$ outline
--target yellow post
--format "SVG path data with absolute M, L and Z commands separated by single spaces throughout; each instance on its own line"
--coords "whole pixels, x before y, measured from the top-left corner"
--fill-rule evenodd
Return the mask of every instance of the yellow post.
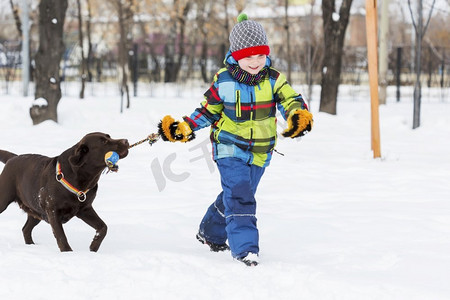
M 371 105 L 371 145 L 373 153 L 373 157 L 376 158 L 381 157 L 380 144 L 379 115 L 378 77 L 378 68 L 377 45 L 377 7 L 376 0 L 366 0 L 366 32 L 367 38 L 368 60 L 368 66 L 370 87 Z

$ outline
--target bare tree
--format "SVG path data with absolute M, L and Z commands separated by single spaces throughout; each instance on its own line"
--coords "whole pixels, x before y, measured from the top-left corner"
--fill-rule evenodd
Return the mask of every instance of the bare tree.
M 81 52 L 81 79 L 81 87 L 79 97 L 80 99 L 84 99 L 85 84 L 87 76 L 86 74 L 87 64 L 87 63 L 84 52 L 84 47 L 83 28 L 83 24 L 81 12 L 81 5 L 80 0 L 77 0 L 78 20 L 79 43 L 79 44 Z
M 207 72 L 208 50 L 208 35 L 210 31 L 211 25 L 206 22 L 211 19 L 213 10 L 213 5 L 214 1 L 210 0 L 197 0 L 197 6 L 196 23 L 199 33 L 200 31 L 201 43 L 201 53 L 199 62 L 201 74 L 202 78 L 205 83 L 210 81 L 212 76 Z
M 229 19 L 230 17 L 228 13 L 229 7 L 229 0 L 224 0 L 223 3 L 224 18 L 224 22 L 222 26 L 223 29 L 222 34 L 223 37 L 222 42 L 220 45 L 220 53 L 221 53 L 225 54 L 227 51 L 227 47 L 228 43 L 227 43 L 230 31 L 231 31 Z M 238 10 L 238 15 L 243 9 L 243 8 L 239 3 L 235 6 Z M 236 17 L 232 19 L 235 21 L 237 16 L 234 16 Z M 220 59 L 224 59 L 221 56 Z
M 123 108 L 123 98 L 125 94 L 127 102 L 126 108 L 130 108 L 130 99 L 128 83 L 129 72 L 128 63 L 128 51 L 130 47 L 129 42 L 131 31 L 131 25 L 133 17 L 132 8 L 131 10 L 133 0 L 127 0 L 123 2 L 122 0 L 118 0 L 115 2 L 118 15 L 119 23 L 118 23 L 120 35 L 119 44 L 118 43 L 119 52 L 118 56 L 119 66 L 119 81 L 121 97 L 121 113 Z
M 351 5 L 353 0 L 343 0 L 338 14 L 335 9 L 335 0 L 322 0 L 322 10 L 324 37 L 324 41 L 325 45 L 324 50 L 325 52 L 322 65 L 321 98 L 319 111 L 335 115 L 336 112 L 338 89 L 340 82 L 340 78 L 343 52 L 345 32 L 349 22 Z
M 46 120 L 52 120 L 57 122 L 57 106 L 61 98 L 60 77 L 60 62 L 65 48 L 63 42 L 63 29 L 66 11 L 68 6 L 67 0 L 41 0 L 39 6 L 39 46 L 38 51 L 35 57 L 36 69 L 36 84 L 35 99 L 42 98 L 46 100 L 46 104 L 33 104 L 29 111 L 34 125 L 38 124 Z
M 220 41 L 220 53 L 223 54 L 227 53 L 229 44 L 228 42 L 229 36 L 233 26 L 236 24 L 237 18 L 242 11 L 246 8 L 246 2 L 241 0 L 223 0 L 222 5 L 222 10 L 224 14 L 223 22 L 217 21 L 218 24 L 222 25 L 219 35 L 221 37 Z M 230 16 L 229 12 L 231 4 L 234 6 L 234 10 L 238 14 Z M 223 60 L 223 56 L 217 58 L 221 63 Z M 230 25 L 230 18 L 233 21 Z M 248 19 L 253 19 L 250 15 Z
M 150 55 L 151 63 L 148 67 L 152 68 L 150 73 L 148 75 L 149 81 L 160 81 L 161 65 L 160 61 L 156 52 L 158 42 L 155 33 L 152 37 L 149 32 L 152 30 L 154 32 L 159 32 L 162 30 L 162 26 L 160 25 L 156 17 L 162 13 L 157 9 L 157 6 L 160 10 L 165 7 L 161 3 L 153 1 L 137 1 L 135 6 L 136 8 L 136 15 L 138 28 L 140 32 L 139 33 L 142 38 L 142 41 L 144 45 L 144 52 Z M 153 22 L 147 22 L 141 17 L 147 15 L 153 15 Z
M 92 56 L 92 40 L 91 27 L 92 11 L 91 4 L 90 0 L 86 0 L 88 16 L 86 22 L 86 31 L 88 42 L 87 65 L 86 63 L 88 79 L 89 82 L 93 81 L 92 80 L 92 73 L 90 68 L 91 66 L 93 57 Z
M 185 26 L 188 12 L 189 12 L 192 4 L 191 0 L 186 1 L 174 0 L 173 3 L 173 8 L 170 15 L 172 27 L 170 28 L 169 40 L 165 48 L 165 59 L 166 63 L 165 68 L 165 82 L 176 82 L 183 58 L 185 54 L 185 49 L 184 45 L 185 41 Z
M 307 97 L 308 105 L 311 100 L 312 96 L 313 76 L 312 77 L 313 71 L 313 65 L 314 59 L 313 55 L 316 56 L 317 52 L 318 51 L 313 51 L 313 30 L 314 12 L 315 0 L 311 0 L 310 7 L 310 13 L 308 17 L 308 44 L 306 64 L 307 64 L 306 80 L 308 85 L 308 95 Z
M 289 26 L 289 19 L 288 12 L 289 4 L 289 0 L 285 0 L 284 2 L 285 16 L 285 22 L 284 27 L 286 34 L 286 42 L 287 62 L 287 77 L 288 81 L 291 81 L 291 72 L 292 66 L 291 47 L 290 35 Z
M 380 23 L 379 42 L 379 89 L 379 104 L 386 104 L 387 92 L 388 80 L 387 82 L 388 60 L 388 42 L 389 20 L 389 10 L 388 8 L 389 4 L 389 0 L 383 0 L 382 2 Z
M 22 27 L 21 20 L 20 20 L 18 7 L 15 5 L 14 4 L 12 0 L 9 0 L 11 9 L 13 13 L 14 18 L 16 27 L 19 34 L 19 37 L 22 38 Z
M 408 4 L 411 14 L 412 19 L 416 34 L 416 50 L 415 54 L 416 58 L 416 80 L 414 90 L 414 101 L 413 124 L 413 129 L 414 129 L 420 126 L 420 115 L 421 93 L 421 85 L 420 78 L 421 74 L 422 52 L 422 41 L 425 34 L 427 30 L 429 23 L 431 19 L 431 15 L 435 4 L 435 0 L 433 0 L 429 13 L 428 20 L 424 27 L 423 20 L 423 0 L 417 0 L 417 16 L 418 20 L 415 19 L 411 8 L 411 4 L 410 0 L 408 0 Z

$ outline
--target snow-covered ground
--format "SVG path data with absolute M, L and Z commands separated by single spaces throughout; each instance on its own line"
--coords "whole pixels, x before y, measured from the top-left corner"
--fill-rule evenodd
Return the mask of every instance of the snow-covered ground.
M 370 147 L 370 105 L 367 89 L 342 86 L 337 116 L 318 112 L 319 101 L 313 99 L 311 106 L 315 121 L 313 131 L 301 140 L 279 139 L 277 149 L 285 156 L 275 155 L 261 182 L 257 195 L 260 236 L 260 266 L 250 268 L 232 259 L 230 253 L 212 253 L 194 238 L 201 218 L 220 190 L 219 174 L 211 160 L 207 129 L 199 132 L 195 140 L 187 144 L 173 144 L 159 141 L 151 147 L 147 144 L 132 148 L 128 157 L 119 162 L 120 172 L 102 176 L 94 207 L 110 229 L 98 253 L 91 253 L 88 248 L 95 231 L 77 218 L 65 224 L 66 234 L 74 252 L 60 254 L 49 225 L 43 222 L 34 229 L 35 245 L 24 245 L 21 229 L 27 216 L 13 203 L 0 216 L 0 299 L 7 299 L 270 299 L 450 299 L 450 106 L 449 91 L 429 90 L 423 92 L 421 127 L 412 131 L 412 89 L 405 89 L 401 103 L 394 100 L 395 88 L 389 89 L 388 104 L 380 107 L 381 159 L 374 159 Z M 155 87 L 132 100 L 130 109 L 119 112 L 120 100 L 113 89 L 97 86 L 88 88 L 89 97 L 83 101 L 67 94 L 58 106 L 59 123 L 46 122 L 33 127 L 28 111 L 33 97 L 22 98 L 18 93 L 0 97 L 0 148 L 20 154 L 33 153 L 55 156 L 74 144 L 89 131 L 103 131 L 115 138 L 127 138 L 133 144 L 155 131 L 158 120 L 168 113 L 177 118 L 191 113 L 201 100 L 203 88 Z M 286 124 L 280 120 L 279 132 Z

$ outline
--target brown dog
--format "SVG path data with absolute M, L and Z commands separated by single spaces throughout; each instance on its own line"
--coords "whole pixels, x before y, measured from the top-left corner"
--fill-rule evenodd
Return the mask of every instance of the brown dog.
M 48 222 L 51 226 L 60 251 L 72 251 L 65 234 L 62 225 L 75 216 L 81 219 L 96 230 L 96 234 L 90 246 L 90 251 L 97 251 L 107 232 L 107 227 L 94 210 L 92 206 L 98 187 L 97 182 L 106 166 L 104 158 L 107 152 L 114 151 L 122 158 L 127 157 L 129 144 L 126 139 L 114 140 L 107 134 L 97 132 L 86 135 L 75 145 L 56 157 L 51 158 L 36 154 L 17 155 L 0 149 L 0 161 L 6 164 L 0 176 L 0 213 L 4 211 L 10 203 L 15 202 L 28 214 L 28 218 L 22 230 L 26 244 L 34 244 L 31 233 L 34 227 L 42 220 Z

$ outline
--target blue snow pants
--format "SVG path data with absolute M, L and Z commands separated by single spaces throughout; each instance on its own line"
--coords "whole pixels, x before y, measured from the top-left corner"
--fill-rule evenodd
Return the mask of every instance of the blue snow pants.
M 218 244 L 224 244 L 227 239 L 231 250 L 232 256 L 237 258 L 244 257 L 250 252 L 257 254 L 259 251 L 259 238 L 257 226 L 255 193 L 260 180 L 264 172 L 265 168 L 247 164 L 238 158 L 228 157 L 217 160 L 217 164 L 221 178 L 222 192 L 218 195 L 216 200 L 208 209 L 200 224 L 200 232 L 208 241 Z

